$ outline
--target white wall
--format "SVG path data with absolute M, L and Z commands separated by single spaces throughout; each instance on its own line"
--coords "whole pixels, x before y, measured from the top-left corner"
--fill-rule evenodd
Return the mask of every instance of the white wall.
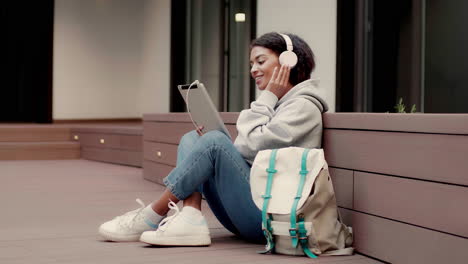
M 315 55 L 316 65 L 316 69 L 312 74 L 312 78 L 319 78 L 321 88 L 324 89 L 324 98 L 329 105 L 329 112 L 335 112 L 336 70 L 336 31 L 337 5 L 336 0 L 291 0 L 287 1 L 281 0 L 258 0 L 257 13 L 257 36 L 273 31 L 294 33 L 304 39 L 310 46 Z
M 138 117 L 145 113 L 165 113 L 169 112 L 170 93 L 170 57 L 171 51 L 170 47 L 171 37 L 171 0 L 145 0 L 143 31 L 143 44 L 141 58 L 142 65 L 141 70 L 141 84 L 136 103 L 137 107 Z
M 142 1 L 124 0 L 109 0 L 105 1 L 95 0 L 60 0 L 55 2 L 54 46 L 53 119 L 133 118 L 140 117 L 143 112 L 167 112 L 169 97 L 170 15 L 170 0 L 146 0 Z

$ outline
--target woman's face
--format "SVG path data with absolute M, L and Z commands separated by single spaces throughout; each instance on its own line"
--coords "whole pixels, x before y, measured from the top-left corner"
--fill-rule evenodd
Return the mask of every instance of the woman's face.
M 251 51 L 250 55 L 251 75 L 255 82 L 257 86 L 260 90 L 264 90 L 267 86 L 270 80 L 273 73 L 275 66 L 278 70 L 280 69 L 279 58 L 273 51 L 267 48 L 259 46 L 254 46 Z

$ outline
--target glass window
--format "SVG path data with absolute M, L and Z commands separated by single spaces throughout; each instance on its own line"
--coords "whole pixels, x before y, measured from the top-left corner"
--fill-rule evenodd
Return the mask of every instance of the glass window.
M 468 76 L 467 72 L 468 66 L 468 29 L 466 26 L 468 19 L 466 15 L 468 11 L 468 1 L 454 1 L 426 0 L 425 46 L 424 97 L 424 112 L 433 113 L 468 113 L 468 91 L 467 87 L 468 81 Z
M 174 0 L 172 8 L 172 29 L 171 108 L 172 112 L 184 111 L 183 103 L 176 89 L 178 84 L 189 83 L 197 79 L 204 83 L 213 101 L 220 111 L 233 111 L 237 112 L 247 107 L 253 98 L 254 84 L 250 79 L 249 68 L 249 43 L 254 35 L 255 0 Z

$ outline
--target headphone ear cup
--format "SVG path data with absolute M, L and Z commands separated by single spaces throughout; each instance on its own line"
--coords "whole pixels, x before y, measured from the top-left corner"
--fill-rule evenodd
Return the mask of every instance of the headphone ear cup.
M 287 65 L 292 68 L 297 64 L 298 60 L 297 56 L 294 52 L 286 50 L 287 51 L 282 52 L 279 57 L 279 61 L 281 65 Z

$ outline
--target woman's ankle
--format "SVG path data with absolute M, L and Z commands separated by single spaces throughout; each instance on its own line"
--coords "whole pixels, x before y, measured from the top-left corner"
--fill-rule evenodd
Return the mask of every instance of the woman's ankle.
M 166 215 L 169 210 L 168 203 L 171 201 L 175 203 L 179 203 L 179 199 L 172 194 L 169 189 L 166 189 L 160 198 L 154 202 L 153 203 L 151 207 L 157 214 L 162 215 Z
M 192 194 L 184 200 L 183 206 L 189 206 L 201 211 L 201 203 L 202 197 L 201 193 L 197 192 L 196 192 Z

